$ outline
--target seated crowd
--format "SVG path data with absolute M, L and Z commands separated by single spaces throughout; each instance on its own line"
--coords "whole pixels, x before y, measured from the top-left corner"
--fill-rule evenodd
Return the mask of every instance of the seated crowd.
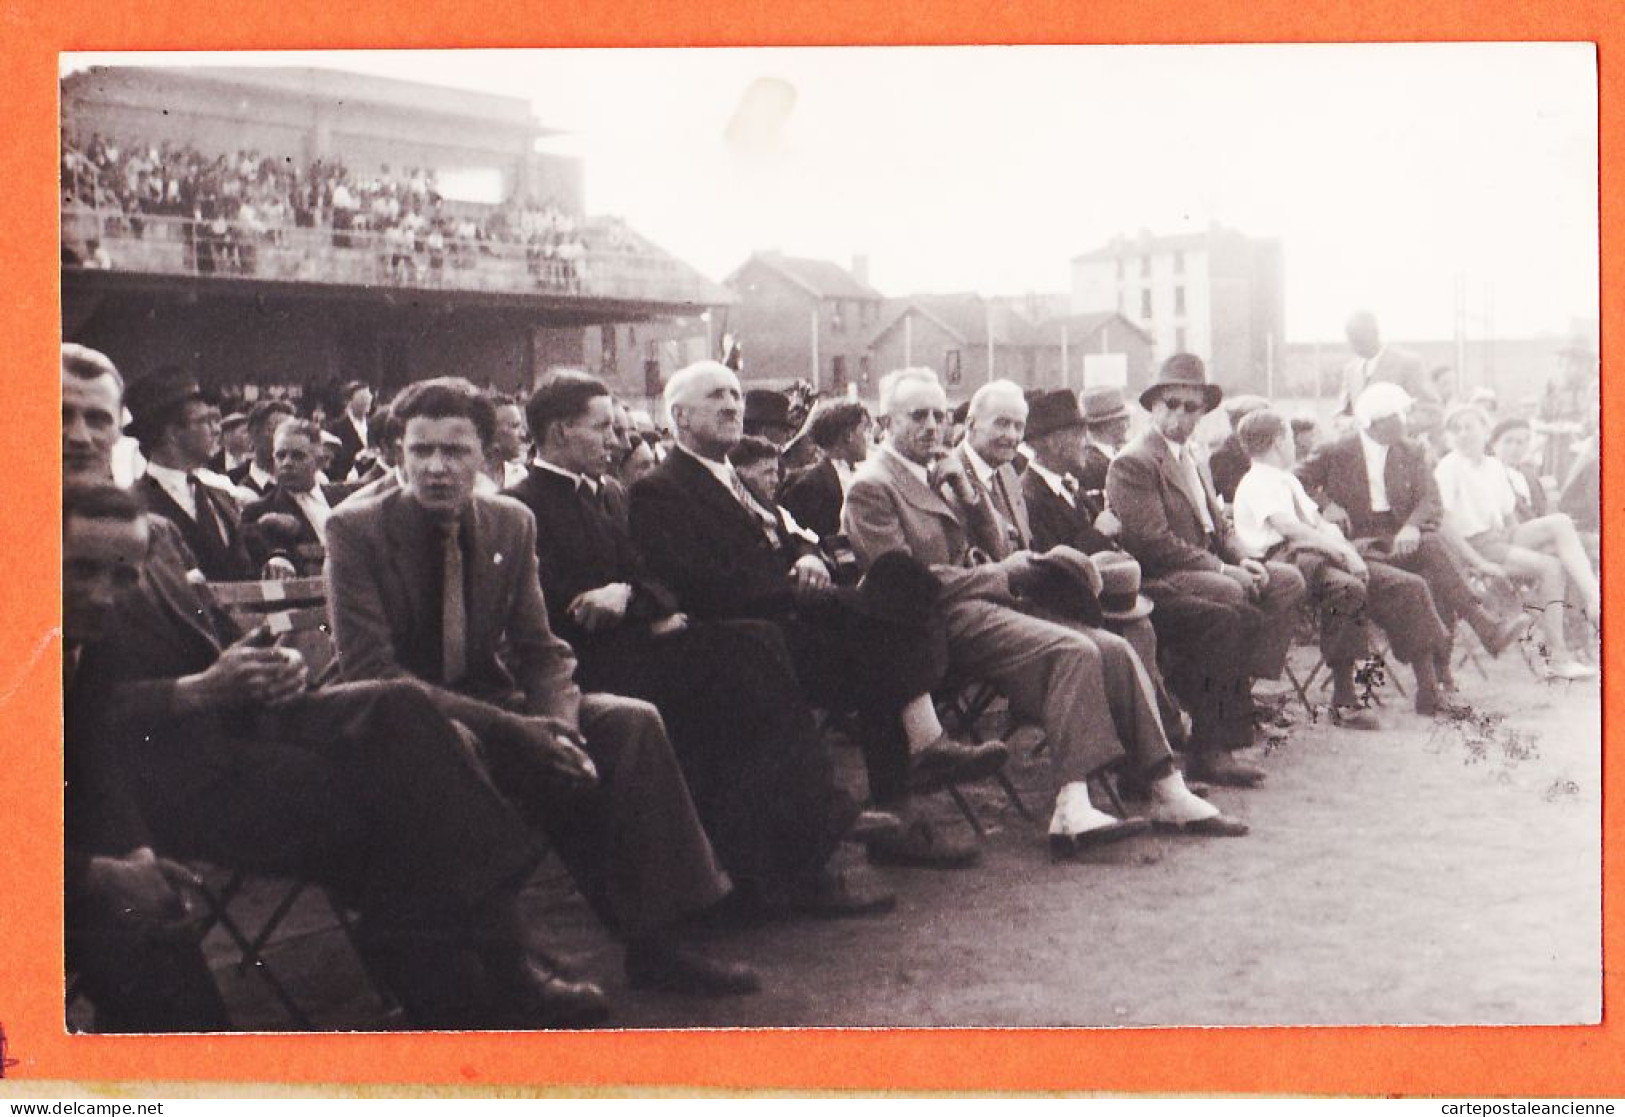
M 1373 627 L 1415 676 L 1414 710 L 1425 717 L 1458 709 L 1451 667 L 1459 620 L 1496 656 L 1528 626 L 1523 610 L 1485 587 L 1532 583 L 1555 677 L 1589 674 L 1566 640 L 1566 598 L 1596 620 L 1598 584 L 1573 523 L 1535 503 L 1540 481 L 1485 453 L 1517 432 L 1466 405 L 1445 420 L 1453 450 L 1440 461 L 1406 434 L 1407 392 L 1376 379 L 1353 401 L 1350 427 L 1304 452 L 1311 430 L 1254 397 L 1210 465 L 1195 431 L 1224 399 L 1197 356 L 1175 354 L 1139 396 L 1142 430 L 1120 390 L 1026 392 L 1007 380 L 978 388 L 959 423 L 933 370 L 906 368 L 881 378 L 878 418 L 858 401 L 821 402 L 801 424 L 719 362 L 698 362 L 666 383 L 667 436 L 587 373 L 555 372 L 524 400 L 491 395 L 454 376 L 414 383 L 380 409 L 366 384 L 345 385 L 342 413 L 324 428 L 271 399 L 223 422 L 218 406 L 180 369 L 156 370 L 128 385 L 104 354 L 62 346 L 69 964 L 109 1031 L 210 1030 L 230 1025 L 185 914 L 192 862 L 318 882 L 358 915 L 356 950 L 414 1027 L 561 1027 L 602 1021 L 610 1008 L 598 983 L 563 969 L 520 917 L 517 895 L 550 847 L 607 931 L 621 942 L 630 987 L 709 996 L 749 994 L 762 978 L 705 946 L 715 930 L 770 916 L 875 917 L 896 903 L 876 877 L 837 867 L 842 843 L 861 845 L 872 863 L 960 871 L 978 862 L 978 845 L 934 822 L 921 797 L 1003 772 L 1010 749 L 938 709 L 967 686 L 993 687 L 1016 721 L 1042 729 L 1048 770 L 1044 826 L 1052 857 L 1069 860 L 1151 830 L 1197 838 L 1247 835 L 1208 789 L 1258 787 L 1267 773 L 1241 754 L 1292 725 L 1276 687 L 1307 610 L 1317 616 L 1334 727 L 1369 731 L 1383 724 L 1359 672 L 1376 656 Z M 318 575 L 324 577 L 337 677 L 320 679 L 265 626 L 242 632 L 216 604 L 212 584 Z M 862 752 L 867 799 L 838 780 L 827 731 L 839 724 Z M 112 481 L 121 432 L 138 440 L 145 468 L 123 488 Z

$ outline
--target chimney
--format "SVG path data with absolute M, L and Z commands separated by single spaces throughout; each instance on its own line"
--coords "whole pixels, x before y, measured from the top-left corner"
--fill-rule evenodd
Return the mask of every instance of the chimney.
M 869 259 L 867 254 L 855 254 L 852 258 L 851 272 L 858 282 L 867 286 L 869 282 Z

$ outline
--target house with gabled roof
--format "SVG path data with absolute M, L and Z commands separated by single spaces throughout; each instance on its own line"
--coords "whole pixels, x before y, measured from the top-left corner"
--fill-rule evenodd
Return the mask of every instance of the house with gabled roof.
M 827 394 L 844 394 L 851 383 L 867 394 L 871 374 L 867 342 L 879 323 L 885 298 L 867 283 L 867 261 L 858 256 L 850 269 L 830 261 L 788 256 L 778 252 L 757 252 L 723 281 L 737 295 L 739 303 L 727 309 L 720 329 L 739 339 L 743 361 L 742 380 L 755 381 L 808 380 Z

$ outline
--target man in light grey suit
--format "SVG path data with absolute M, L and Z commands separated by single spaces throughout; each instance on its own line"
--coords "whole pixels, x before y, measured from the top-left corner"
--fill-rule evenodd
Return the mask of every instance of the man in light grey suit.
M 1377 382 L 1392 382 L 1404 387 L 1413 399 L 1432 399 L 1434 394 L 1427 380 L 1421 358 L 1410 351 L 1386 345 L 1382 342 L 1376 316 L 1368 310 L 1354 312 L 1346 324 L 1346 335 L 1354 355 L 1345 365 L 1336 416 L 1352 416 L 1354 402 L 1368 385 Z
M 1001 561 L 976 563 L 999 530 L 991 503 L 979 497 L 958 459 L 945 455 L 946 395 L 930 369 L 907 369 L 889 374 L 881 382 L 881 404 L 889 423 L 887 444 L 858 471 L 847 497 L 842 524 L 863 564 L 900 549 L 928 565 L 941 581 L 951 660 L 961 673 L 997 684 L 1018 714 L 1039 721 L 1046 730 L 1057 797 L 1049 832 L 1056 853 L 1075 851 L 1143 832 L 1144 820 L 1117 820 L 1089 803 L 1087 778 L 1127 757 L 1151 790 L 1149 820 L 1189 832 L 1239 832 L 1241 828 L 1188 790 L 1174 765 L 1143 669 L 1121 638 L 1098 639 L 1022 611 L 1049 576 L 1040 559 L 1022 550 Z
M 581 694 L 574 681 L 576 661 L 570 646 L 551 632 L 538 577 L 535 518 L 512 498 L 475 495 L 474 484 L 495 431 L 493 404 L 467 380 L 446 378 L 416 383 L 397 399 L 393 412 L 404 423 L 402 486 L 369 499 L 345 501 L 328 519 L 327 586 L 333 630 L 345 679 L 418 678 L 444 714 L 463 724 L 480 740 L 493 782 L 546 834 L 597 914 L 627 941 L 626 966 L 631 985 L 712 995 L 751 992 L 759 985 L 752 970 L 711 961 L 679 944 L 681 927 L 727 895 L 729 883 L 718 867 L 657 712 L 648 703 L 611 695 Z

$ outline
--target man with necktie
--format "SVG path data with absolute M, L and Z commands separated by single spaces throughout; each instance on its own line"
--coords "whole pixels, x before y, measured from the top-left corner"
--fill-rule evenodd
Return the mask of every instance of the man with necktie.
M 1156 602 L 1163 587 L 1219 603 L 1237 612 L 1245 629 L 1241 671 L 1247 679 L 1280 678 L 1297 624 L 1298 608 L 1306 592 L 1302 575 L 1291 565 L 1246 557 L 1230 530 L 1205 471 L 1196 460 L 1190 438 L 1202 416 L 1217 407 L 1223 397 L 1223 388 L 1208 382 L 1204 362 L 1191 353 L 1170 356 L 1139 400 L 1151 417 L 1151 426 L 1113 460 L 1107 474 L 1107 505 L 1122 522 L 1122 544 L 1141 564 L 1146 595 Z M 1193 777 L 1240 787 L 1262 783 L 1264 772 L 1233 757 L 1233 751 L 1251 742 L 1233 741 L 1191 755 L 1187 769 Z M 1175 657 L 1191 654 L 1189 647 L 1169 646 Z
M 625 966 L 631 986 L 710 995 L 747 994 L 760 986 L 753 970 L 710 960 L 684 943 L 686 929 L 731 890 L 698 818 L 659 715 L 649 703 L 610 694 L 582 694 L 574 679 L 578 663 L 568 644 L 553 634 L 538 577 L 535 517 L 511 497 L 479 495 L 474 488 L 496 427 L 491 401 L 465 379 L 441 378 L 414 383 L 395 400 L 392 413 L 403 424 L 402 487 L 342 504 L 328 519 L 327 598 L 344 679 L 417 679 L 443 714 L 466 726 L 479 741 L 494 783 L 554 846 L 599 918 L 626 941 Z M 513 756 L 531 757 L 533 764 L 513 765 Z
M 149 511 L 174 523 L 205 577 L 214 581 L 250 580 L 257 574 L 241 532 L 237 505 L 231 494 L 204 482 L 198 473 L 213 452 L 219 412 L 208 403 L 194 378 L 177 368 L 160 369 L 129 386 L 124 403 L 131 416 L 126 432 L 137 438 L 148 463 L 146 471 L 133 487 Z

